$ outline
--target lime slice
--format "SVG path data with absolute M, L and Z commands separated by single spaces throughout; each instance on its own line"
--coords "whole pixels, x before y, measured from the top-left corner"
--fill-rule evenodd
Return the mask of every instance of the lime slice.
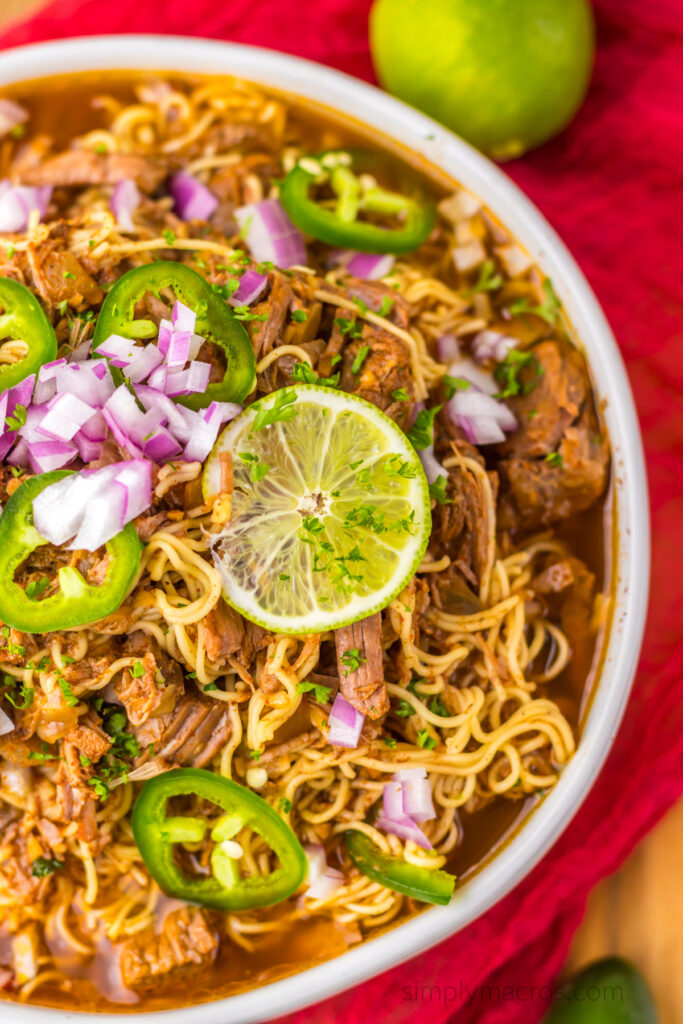
M 230 520 L 212 544 L 213 558 L 221 574 L 225 599 L 246 618 L 278 633 L 311 634 L 346 625 L 384 608 L 412 577 L 427 547 L 431 525 L 428 484 L 416 452 L 397 425 L 373 405 L 360 398 L 324 387 L 306 385 L 279 390 L 256 402 L 230 423 L 217 442 L 204 471 L 204 495 L 207 500 L 220 492 L 220 453 L 232 453 L 234 482 Z

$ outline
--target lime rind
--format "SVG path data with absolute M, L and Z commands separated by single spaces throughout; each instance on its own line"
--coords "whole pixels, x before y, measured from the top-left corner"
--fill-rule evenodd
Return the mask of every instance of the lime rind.
M 207 500 L 220 491 L 220 452 L 229 451 L 233 458 L 233 490 L 230 520 L 212 543 L 214 561 L 221 575 L 225 599 L 246 618 L 275 632 L 296 635 L 316 633 L 350 624 L 387 606 L 411 579 L 427 547 L 431 526 L 428 484 L 418 456 L 399 427 L 380 410 L 360 397 L 311 384 L 286 390 L 296 393 L 296 414 L 291 420 L 275 422 L 255 432 L 251 430 L 258 409 L 272 409 L 277 393 L 266 396 L 240 414 L 221 434 L 204 470 L 204 492 Z M 261 479 L 251 479 L 254 462 L 269 468 Z

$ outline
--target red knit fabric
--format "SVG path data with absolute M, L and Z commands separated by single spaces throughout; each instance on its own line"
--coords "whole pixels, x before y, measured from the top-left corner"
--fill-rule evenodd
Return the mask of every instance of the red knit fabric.
M 287 1019 L 289 1024 L 386 1021 L 396 1024 L 536 1024 L 545 1009 L 549 986 L 556 980 L 591 886 L 618 866 L 631 849 L 683 791 L 683 581 L 680 553 L 683 516 L 683 256 L 680 239 L 683 195 L 683 2 L 674 0 L 597 0 L 599 54 L 590 96 L 574 124 L 559 139 L 505 168 L 550 220 L 573 251 L 607 312 L 627 363 L 644 432 L 650 478 L 654 550 L 651 606 L 646 641 L 633 697 L 609 761 L 579 814 L 546 858 L 514 892 L 466 930 L 436 948 L 362 986 Z M 312 58 L 372 80 L 366 29 L 369 0 L 229 0 L 144 0 L 57 0 L 40 13 L 0 35 L 0 47 L 45 39 L 108 32 L 165 32 L 216 37 L 268 46 Z

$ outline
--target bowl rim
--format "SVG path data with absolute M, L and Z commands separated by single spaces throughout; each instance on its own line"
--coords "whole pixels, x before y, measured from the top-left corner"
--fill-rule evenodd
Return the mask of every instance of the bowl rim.
M 198 1013 L 202 1024 L 249 1024 L 288 1013 L 332 996 L 417 955 L 466 926 L 510 892 L 532 869 L 569 824 L 598 775 L 618 729 L 635 674 L 646 619 L 650 553 L 647 484 L 641 436 L 630 386 L 617 344 L 599 304 L 573 257 L 536 207 L 498 167 L 438 123 L 369 84 L 309 60 L 254 46 L 192 37 L 148 35 L 82 37 L 27 45 L 0 53 L 0 86 L 72 72 L 106 70 L 168 71 L 231 74 L 336 110 L 415 151 L 482 199 L 552 278 L 576 335 L 587 354 L 594 386 L 601 401 L 612 445 L 614 485 L 618 529 L 614 613 L 599 678 L 577 751 L 556 785 L 508 843 L 457 892 L 450 906 L 433 908 L 332 959 L 263 986 L 211 1002 L 174 1010 L 142 1011 L 166 1024 L 192 1024 Z M 76 1018 L 78 1024 L 115 1024 L 140 1018 L 141 1014 L 96 1013 L 2 1002 L 5 1024 L 51 1024 Z

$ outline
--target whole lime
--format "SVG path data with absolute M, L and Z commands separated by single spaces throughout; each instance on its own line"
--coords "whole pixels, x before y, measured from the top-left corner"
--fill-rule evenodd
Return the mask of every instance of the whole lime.
M 593 15 L 589 0 L 375 0 L 370 17 L 370 36 L 373 59 L 380 83 L 389 91 L 448 126 L 478 148 L 499 159 L 510 159 L 554 136 L 569 122 L 585 96 L 593 64 L 595 47 Z

